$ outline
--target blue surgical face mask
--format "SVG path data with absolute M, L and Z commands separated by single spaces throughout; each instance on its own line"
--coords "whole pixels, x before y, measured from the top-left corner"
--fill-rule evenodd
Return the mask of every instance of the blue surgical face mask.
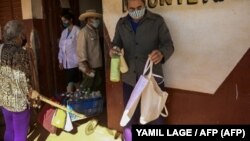
M 92 19 L 92 26 L 96 28 L 98 28 L 100 24 L 100 20 L 98 19 Z
M 64 21 L 63 26 L 65 28 L 69 27 L 70 24 L 69 23 L 65 23 Z
M 139 19 L 143 17 L 145 13 L 145 9 L 146 9 L 144 6 L 143 8 L 134 10 L 132 11 L 129 10 L 128 12 L 130 16 L 134 19 Z

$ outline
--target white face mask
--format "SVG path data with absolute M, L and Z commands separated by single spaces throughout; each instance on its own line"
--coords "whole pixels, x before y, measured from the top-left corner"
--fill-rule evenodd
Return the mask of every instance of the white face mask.
M 100 20 L 98 19 L 92 19 L 92 26 L 96 28 L 98 28 L 100 24 Z
M 145 13 L 145 9 L 147 8 L 144 7 L 138 10 L 128 11 L 129 15 L 134 19 L 139 19 L 143 17 Z

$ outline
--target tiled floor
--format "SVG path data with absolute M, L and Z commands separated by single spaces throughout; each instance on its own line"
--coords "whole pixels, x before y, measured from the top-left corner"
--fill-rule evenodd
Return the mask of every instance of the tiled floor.
M 82 140 L 91 141 L 121 141 L 121 135 L 114 130 L 111 130 L 104 127 L 100 125 L 97 126 L 91 133 L 87 132 L 89 126 L 88 126 L 91 122 L 92 121 L 87 121 L 87 122 L 80 124 L 74 124 L 75 130 L 69 133 L 61 130 L 60 130 L 55 134 L 50 134 L 39 127 L 32 131 L 28 137 L 28 141 L 71 141 L 84 141 Z

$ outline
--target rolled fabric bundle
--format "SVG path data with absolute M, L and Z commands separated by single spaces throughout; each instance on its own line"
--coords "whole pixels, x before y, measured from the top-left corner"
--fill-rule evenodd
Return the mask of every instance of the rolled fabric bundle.
M 128 67 L 124 57 L 124 49 L 121 50 L 120 59 L 120 69 L 121 73 L 126 73 L 128 71 Z

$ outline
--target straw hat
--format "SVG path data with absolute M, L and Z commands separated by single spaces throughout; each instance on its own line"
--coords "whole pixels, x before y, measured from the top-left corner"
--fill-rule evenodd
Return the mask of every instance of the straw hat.
M 94 17 L 101 18 L 102 16 L 102 14 L 98 13 L 97 13 L 95 9 L 91 9 L 89 10 L 88 10 L 84 13 L 79 16 L 79 20 L 83 21 L 87 18 L 90 17 Z

